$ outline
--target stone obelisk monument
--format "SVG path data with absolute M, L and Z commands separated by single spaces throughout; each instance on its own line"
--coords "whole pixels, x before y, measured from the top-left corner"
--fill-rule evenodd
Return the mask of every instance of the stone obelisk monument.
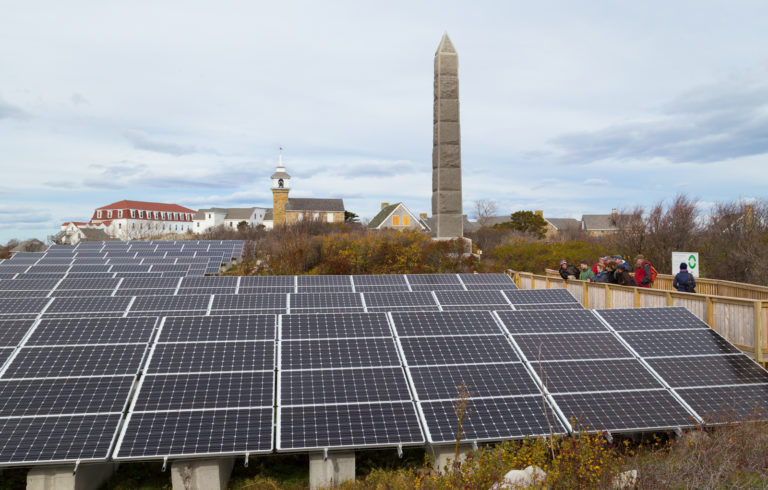
M 433 176 L 432 213 L 434 220 L 433 236 L 438 239 L 463 237 L 462 186 L 458 86 L 458 55 L 446 32 L 441 40 L 434 59 L 434 125 L 432 158 Z

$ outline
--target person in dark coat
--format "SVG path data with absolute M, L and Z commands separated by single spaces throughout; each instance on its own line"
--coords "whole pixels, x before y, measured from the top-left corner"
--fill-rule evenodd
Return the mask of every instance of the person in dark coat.
M 680 271 L 675 277 L 673 283 L 673 287 L 677 289 L 678 291 L 683 292 L 695 293 L 696 284 L 694 276 L 688 272 L 687 268 L 687 264 L 684 262 L 680 264 Z
M 637 285 L 634 278 L 632 277 L 627 269 L 626 265 L 621 264 L 617 266 L 614 276 L 618 285 L 636 287 Z
M 559 273 L 563 279 L 567 280 L 570 279 L 577 279 L 580 274 L 579 270 L 574 266 L 568 264 L 566 260 L 561 260 L 560 265 Z
M 608 283 L 610 282 L 607 271 L 606 272 L 602 263 L 595 264 L 599 273 L 594 276 L 589 282 L 600 283 Z

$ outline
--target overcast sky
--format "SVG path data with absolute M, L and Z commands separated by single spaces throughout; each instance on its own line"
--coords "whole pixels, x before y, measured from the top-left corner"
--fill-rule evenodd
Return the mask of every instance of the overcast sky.
M 348 209 L 370 219 L 383 202 L 404 201 L 413 212 L 430 212 L 433 56 L 444 30 L 448 32 L 459 54 L 464 203 L 468 215 L 476 199 L 494 198 L 503 214 L 522 209 L 543 209 L 549 217 L 573 217 L 651 203 L 683 191 L 706 202 L 765 197 L 768 171 L 768 3 L 764 0 L 722 2 L 526 2 L 406 1 L 374 2 L 132 1 L 0 1 L 0 241 L 54 234 L 63 220 L 89 220 L 94 208 L 124 199 L 172 202 L 195 208 L 214 206 L 271 206 L 270 180 L 282 145 L 295 197 L 341 197 Z

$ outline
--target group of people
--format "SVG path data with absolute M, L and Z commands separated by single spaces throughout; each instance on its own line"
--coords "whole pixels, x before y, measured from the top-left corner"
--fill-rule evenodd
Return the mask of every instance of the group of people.
M 650 288 L 655 280 L 657 272 L 651 263 L 642 255 L 637 256 L 633 267 L 619 255 L 600 257 L 597 262 L 590 266 L 588 261 L 582 260 L 578 267 L 570 264 L 565 260 L 561 260 L 559 274 L 564 279 L 576 279 L 589 282 L 616 284 L 624 286 L 629 286 Z M 675 277 L 673 285 L 678 291 L 689 292 L 695 292 L 696 286 L 694 276 L 688 272 L 686 263 L 680 263 L 680 272 Z M 634 272 L 634 276 L 630 273 L 630 269 Z

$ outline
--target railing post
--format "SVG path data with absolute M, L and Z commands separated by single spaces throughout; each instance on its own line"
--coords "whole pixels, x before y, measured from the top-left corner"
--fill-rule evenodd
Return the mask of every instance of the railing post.
M 762 302 L 758 301 L 754 301 L 754 336 L 755 356 L 755 360 L 762 365 L 763 361 L 762 350 L 762 340 L 763 336 L 762 331 Z
M 550 287 L 550 280 L 548 276 L 546 278 L 546 289 L 550 289 L 551 285 Z
M 583 304 L 584 308 L 589 309 L 589 288 L 588 286 L 590 283 L 584 280 L 583 285 Z
M 605 287 L 605 305 L 606 309 L 609 309 L 613 307 L 612 302 L 612 291 L 609 285 L 606 282 Z
M 706 301 L 707 299 L 707 304 L 706 321 L 708 325 L 712 328 L 714 328 L 714 304 L 713 300 L 711 296 L 707 296 Z
M 642 301 L 639 287 L 635 287 L 634 290 L 634 307 L 639 309 L 642 305 Z
M 674 300 L 670 291 L 666 293 L 667 302 L 667 306 L 669 307 L 674 306 Z

